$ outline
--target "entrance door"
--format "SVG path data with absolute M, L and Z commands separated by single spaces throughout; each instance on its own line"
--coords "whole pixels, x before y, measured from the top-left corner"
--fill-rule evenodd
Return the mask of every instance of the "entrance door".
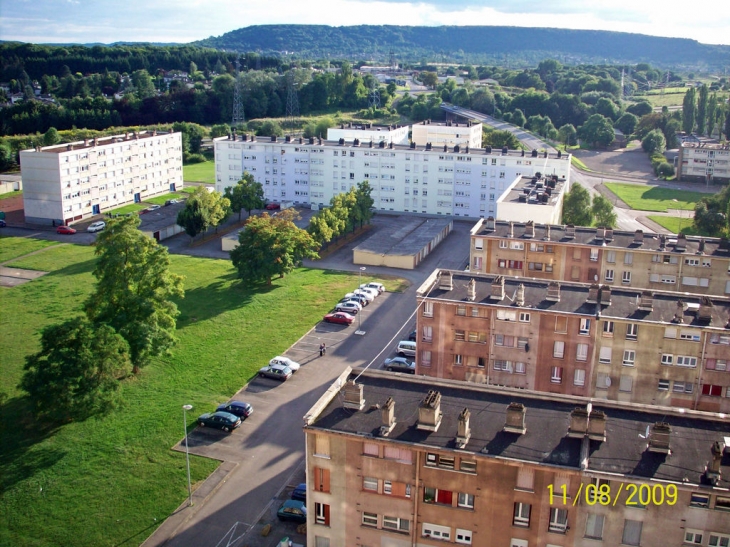
M 140 193 L 135 193 L 134 196 L 134 203 L 139 203 L 141 202 L 141 198 Z
M 97 215 L 100 214 L 100 206 L 97 204 L 92 206 L 92 213 L 93 215 Z

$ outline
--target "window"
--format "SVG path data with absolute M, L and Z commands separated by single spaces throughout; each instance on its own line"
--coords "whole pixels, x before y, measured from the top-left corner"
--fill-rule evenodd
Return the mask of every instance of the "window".
M 660 391 L 668 391 L 670 386 L 670 381 L 667 379 L 660 379 L 658 382 L 658 388 L 656 388 Z
M 636 521 L 627 519 L 625 521 L 621 544 L 639 546 L 641 537 L 642 525 L 644 524 L 640 521 Z
M 562 367 L 551 367 L 551 383 L 555 383 L 559 384 L 562 383 L 562 379 L 563 369 Z
M 471 317 L 480 317 L 479 308 L 477 307 L 472 307 L 471 310 Z M 477 269 L 481 269 L 481 264 L 480 267 Z
M 721 335 L 718 333 L 713 333 L 711 336 L 710 340 L 711 344 L 713 344 L 730 345 L 730 336 L 728 335 Z
M 710 533 L 708 545 L 711 547 L 728 547 L 730 544 L 730 535 L 720 534 L 714 533 Z
M 612 269 L 607 269 L 605 273 L 605 281 L 608 282 L 613 282 L 614 280 L 614 270 Z
M 454 457 L 448 456 L 442 456 L 437 454 L 431 453 L 427 453 L 426 466 L 436 467 L 435 466 L 447 469 L 454 469 Z
M 709 508 L 709 498 L 710 498 L 709 494 L 693 493 L 692 492 L 690 502 L 690 506 L 692 507 Z
M 629 271 L 623 271 L 622 274 L 622 283 L 625 284 L 630 284 L 631 282 L 631 272 Z
M 567 324 L 568 322 L 567 317 L 558 316 L 556 319 L 555 328 L 555 332 L 563 333 L 567 333 Z
M 614 332 L 614 325 L 613 321 L 605 321 L 603 324 L 603 336 L 612 337 Z
M 574 372 L 574 382 L 573 380 L 574 385 L 579 386 L 584 386 L 585 382 L 585 373 L 586 371 L 582 369 L 576 369 Z
M 633 253 L 627 252 L 624 255 L 624 263 L 625 265 L 629 265 L 633 264 Z
M 703 532 L 699 530 L 689 529 L 685 529 L 684 543 L 691 544 L 702 544 Z
M 465 331 L 463 330 L 455 330 L 455 332 L 454 337 L 455 341 L 465 341 Z
M 608 374 L 602 373 L 598 373 L 596 377 L 596 389 L 608 389 L 611 385 L 611 380 Z
M 573 259 L 576 260 L 581 260 L 582 254 L 582 249 L 577 247 L 573 249 Z
M 460 471 L 468 473 L 476 473 L 476 461 L 460 459 Z
M 723 371 L 727 371 L 727 361 L 719 359 L 707 359 L 706 364 L 706 369 L 709 370 Z
M 370 456 L 379 457 L 379 448 L 378 444 L 365 442 L 363 445 L 363 453 Z
M 324 504 L 320 503 L 315 503 L 315 522 L 322 525 L 329 526 L 330 522 L 330 509 L 329 505 Z
M 412 463 L 412 453 L 409 449 L 386 446 L 384 450 L 384 459 L 395 460 L 399 462 L 399 463 L 410 464 Z
M 450 535 L 451 531 L 450 527 L 435 525 L 436 524 L 423 523 L 422 528 L 422 536 L 429 538 L 439 539 L 446 540 L 450 540 Z
M 521 312 L 519 315 L 519 321 L 529 323 L 530 321 L 530 313 Z
M 624 392 L 631 392 L 632 390 L 633 380 L 632 376 L 622 375 L 620 377 L 619 391 Z
M 673 355 L 671 354 L 662 354 L 661 359 L 661 364 L 664 365 L 672 365 L 673 363 Z
M 454 365 L 463 365 L 463 356 L 460 354 L 455 354 L 454 357 Z
M 604 516 L 602 515 L 593 514 L 589 513 L 586 519 L 586 524 L 585 537 L 592 539 L 602 539 L 603 528 L 604 522 Z
M 323 469 L 316 467 L 314 469 L 314 490 L 316 491 L 328 493 L 330 492 L 330 469 Z
M 564 356 L 565 343 L 562 341 L 555 341 L 554 343 L 554 347 L 553 356 L 556 358 L 563 358 Z
M 459 492 L 457 496 L 457 503 L 458 507 L 474 509 L 474 495 L 466 493 Z
M 609 263 L 615 263 L 616 261 L 616 252 L 614 251 L 608 251 L 606 254 L 606 261 Z
M 315 536 L 315 547 L 330 547 L 330 539 L 325 537 Z
M 610 364 L 611 360 L 612 347 L 601 347 L 599 353 L 599 362 L 601 363 Z
M 678 393 L 693 393 L 693 382 L 686 382 L 674 381 L 672 391 Z
M 371 477 L 363 477 L 363 490 L 378 492 L 378 479 Z
M 530 517 L 531 505 L 527 503 L 516 502 L 514 504 L 513 521 L 513 525 L 523 527 L 529 527 Z
M 730 510 L 730 497 L 717 496 L 715 502 L 715 510 L 723 510 L 727 511 Z
M 635 362 L 635 351 L 633 350 L 624 350 L 623 358 L 622 363 L 625 366 L 634 366 Z
M 632 324 L 630 323 L 626 325 L 626 339 L 629 340 L 636 340 L 638 336 L 638 324 Z
M 579 343 L 576 347 L 576 360 L 581 361 L 586 361 L 588 354 L 588 344 Z
M 598 249 L 594 248 L 591 248 L 590 251 L 590 261 L 598 261 Z
M 516 321 L 517 315 L 515 311 L 505 310 L 501 309 L 497 311 L 497 319 L 505 321 Z
M 432 302 L 427 301 L 423 302 L 423 316 L 428 317 L 433 317 L 433 302 Z
M 697 358 L 690 356 L 677 356 L 676 366 L 682 366 L 686 367 L 695 368 L 697 364 Z
M 459 544 L 463 544 L 470 545 L 472 544 L 472 531 L 456 528 L 456 537 L 455 542 Z
M 550 532 L 561 533 L 565 533 L 567 529 L 568 519 L 568 514 L 567 510 L 559 508 L 551 508 L 550 513 L 550 518 L 548 530 Z
M 456 310 L 456 315 L 461 316 L 466 316 L 466 306 L 462 305 L 457 305 Z
M 474 248 L 477 250 L 482 250 L 483 248 L 483 238 L 475 238 L 474 241 Z
M 384 528 L 402 532 L 410 532 L 410 522 L 409 520 L 396 517 L 386 516 L 384 514 L 383 519 L 382 527 Z
M 699 342 L 700 340 L 700 334 L 692 331 L 686 330 L 682 330 L 681 329 L 679 338 L 683 340 L 687 340 Z
M 723 387 L 718 385 L 706 384 L 702 384 L 702 395 L 710 396 L 714 396 L 721 397 L 723 392 Z M 726 396 L 730 395 L 730 394 L 726 393 Z
M 422 330 L 422 341 L 427 342 L 431 342 L 432 340 L 432 332 L 433 330 L 432 326 L 424 326 Z
M 524 362 L 516 362 L 515 365 L 515 373 L 518 374 L 526 374 L 526 366 Z
M 315 452 L 314 456 L 321 457 L 330 458 L 330 441 L 328 436 L 322 435 L 315 435 Z
M 588 335 L 590 330 L 590 326 L 591 320 L 589 319 L 584 318 L 580 320 L 580 324 L 579 333 L 581 335 Z
M 518 469 L 516 484 L 516 490 L 522 490 L 532 492 L 534 491 L 534 469 L 526 468 L 522 467 Z

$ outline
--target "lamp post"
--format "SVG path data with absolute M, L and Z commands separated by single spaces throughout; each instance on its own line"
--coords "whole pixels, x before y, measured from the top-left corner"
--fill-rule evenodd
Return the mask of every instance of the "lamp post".
M 360 267 L 359 270 L 359 281 L 358 285 L 360 289 L 361 287 L 361 280 L 362 272 L 366 270 L 366 267 Z M 361 308 L 358 312 L 358 331 L 362 332 L 361 331 L 361 316 L 362 306 Z
M 187 423 L 186 416 L 186 412 L 193 409 L 193 405 L 187 404 L 183 406 L 184 424 L 185 439 L 186 457 L 187 473 L 187 477 L 189 496 L 189 506 L 192 506 L 192 494 L 190 472 L 189 453 L 188 446 Z

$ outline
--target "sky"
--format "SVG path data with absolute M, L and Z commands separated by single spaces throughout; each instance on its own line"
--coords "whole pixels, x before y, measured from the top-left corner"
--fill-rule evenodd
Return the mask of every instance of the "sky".
M 605 30 L 694 39 L 702 43 L 730 45 L 730 8 L 727 0 L 666 0 L 659 2 L 647 0 L 431 0 L 416 2 L 408 0 L 124 0 L 0 0 L 0 39 L 37 43 L 83 43 L 142 42 L 185 43 L 214 36 L 251 25 L 270 24 L 322 24 L 341 26 L 360 24 L 437 25 L 493 25 Z

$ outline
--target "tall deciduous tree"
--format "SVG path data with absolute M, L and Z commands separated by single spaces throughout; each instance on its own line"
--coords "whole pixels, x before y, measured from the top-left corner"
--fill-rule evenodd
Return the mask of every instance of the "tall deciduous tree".
M 655 153 L 662 154 L 666 148 L 666 141 L 664 135 L 661 130 L 656 129 L 649 132 L 642 140 L 642 149 L 650 155 Z
M 608 146 L 614 141 L 615 137 L 612 124 L 609 119 L 600 114 L 592 114 L 580 129 L 580 137 L 587 142 L 595 145 Z
M 316 259 L 319 245 L 307 231 L 299 228 L 293 223 L 295 212 L 287 209 L 273 218 L 265 213 L 261 216 L 248 218 L 246 228 L 239 233 L 239 245 L 230 252 L 231 259 L 239 277 L 246 280 L 256 282 L 265 282 L 271 286 L 273 276 L 282 277 L 301 264 L 304 258 Z
M 226 187 L 224 197 L 229 199 L 231 212 L 238 213 L 240 222 L 241 216 L 241 211 L 245 210 L 250 217 L 252 209 L 261 209 L 264 205 L 264 191 L 262 185 L 254 180 L 254 176 L 246 171 L 234 187 Z
M 686 134 L 690 134 L 693 130 L 696 122 L 697 105 L 696 104 L 696 89 L 693 87 L 686 92 L 683 100 L 682 117 L 682 126 L 683 130 Z
M 576 183 L 571 187 L 570 191 L 566 194 L 563 206 L 563 223 L 578 226 L 591 226 L 593 222 L 593 214 L 591 208 L 591 199 L 587 189 Z
M 231 202 L 228 198 L 223 196 L 218 192 L 209 192 L 205 187 L 199 186 L 195 190 L 186 201 L 185 206 L 177 215 L 176 223 L 185 229 L 186 233 L 192 238 L 212 227 L 217 227 L 230 213 Z
M 601 195 L 594 196 L 591 208 L 591 212 L 593 215 L 597 226 L 614 228 L 617 224 L 617 216 L 614 210 L 614 208 L 610 201 Z
M 106 228 L 97 238 L 95 254 L 99 257 L 93 274 L 97 279 L 96 289 L 86 302 L 85 307 L 88 318 L 95 325 L 109 325 L 126 340 L 130 349 L 130 356 L 135 373 L 153 357 L 161 354 L 173 346 L 176 340 L 174 335 L 178 310 L 171 298 L 184 296 L 182 277 L 169 271 L 170 262 L 167 249 L 138 230 L 140 220 L 137 215 L 109 221 Z
M 120 378 L 128 375 L 132 368 L 127 342 L 109 326 L 102 324 L 95 327 L 84 318 L 74 318 L 60 324 L 47 327 L 41 333 L 41 351 L 27 357 L 22 378 L 19 387 L 28 393 L 36 415 L 48 418 L 64 420 L 72 419 L 81 420 L 107 410 L 113 405 Z
M 371 196 L 372 188 L 367 180 L 362 182 L 358 183 L 356 193 L 356 205 L 359 210 L 359 217 L 361 227 L 365 223 L 369 223 L 373 215 L 373 210 L 374 200 Z
M 697 132 L 700 136 L 705 134 L 707 118 L 707 114 L 709 98 L 709 89 L 705 83 L 699 89 L 697 108 L 697 118 L 696 122 L 697 126 Z
M 565 124 L 558 130 L 560 141 L 566 146 L 574 146 L 577 142 L 577 132 L 575 128 L 572 124 Z

